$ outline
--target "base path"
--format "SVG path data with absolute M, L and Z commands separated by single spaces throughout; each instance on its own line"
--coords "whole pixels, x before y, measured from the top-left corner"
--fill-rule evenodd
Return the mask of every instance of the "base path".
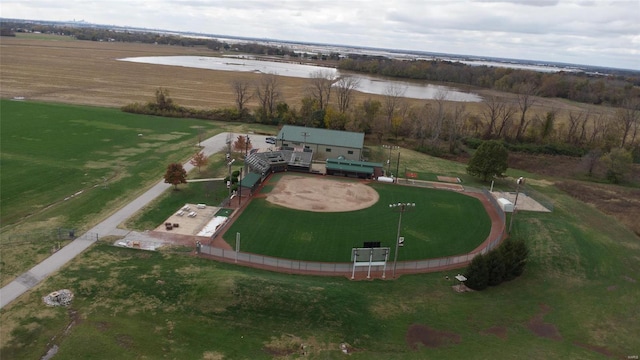
M 89 247 L 100 237 L 113 235 L 118 236 L 124 236 L 130 232 L 116 227 L 172 186 L 161 180 L 143 194 L 85 233 L 31 269 L 0 289 L 0 309 L 39 283 Z M 226 148 L 228 136 L 232 141 L 238 136 L 243 134 L 237 134 L 221 133 L 200 143 L 202 150 L 206 156 L 210 156 Z M 188 162 L 182 165 L 188 173 L 195 167 Z M 257 138 L 263 138 L 263 136 L 256 136 L 252 135 L 252 139 Z

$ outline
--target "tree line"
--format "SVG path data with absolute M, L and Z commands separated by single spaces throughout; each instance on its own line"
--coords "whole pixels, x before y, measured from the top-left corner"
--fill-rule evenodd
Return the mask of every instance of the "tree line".
M 545 73 L 529 70 L 484 66 L 472 66 L 457 62 L 438 60 L 398 60 L 376 56 L 354 55 L 342 60 L 338 64 L 338 69 L 392 77 L 461 84 L 519 94 L 524 93 L 534 93 L 538 96 L 552 98 L 561 98 L 579 102 L 599 105 L 604 104 L 612 106 L 623 106 L 625 101 L 630 98 L 640 99 L 640 74 L 629 72 L 606 76 L 579 72 L 567 72 Z
M 280 77 L 275 74 L 262 74 L 256 80 L 234 79 L 228 85 L 234 97 L 235 107 L 210 110 L 202 110 L 183 107 L 173 103 L 167 89 L 157 89 L 155 102 L 130 104 L 123 107 L 124 111 L 157 115 L 280 125 L 288 124 L 301 126 L 363 132 L 379 143 L 400 143 L 415 150 L 437 156 L 461 153 L 466 146 L 474 149 L 487 140 L 498 140 L 510 151 L 544 154 L 584 157 L 589 176 L 594 174 L 593 170 L 602 157 L 617 148 L 624 155 L 618 158 L 640 161 L 640 103 L 628 99 L 624 106 L 610 111 L 578 110 L 564 111 L 556 109 L 541 111 L 537 109 L 539 98 L 528 92 L 519 93 L 516 101 L 509 103 L 497 97 L 487 96 L 482 103 L 480 111 L 469 112 L 466 104 L 448 102 L 446 90 L 440 93 L 433 100 L 421 103 L 409 102 L 404 96 L 404 89 L 393 85 L 387 87 L 382 98 L 369 98 L 356 102 L 354 97 L 359 85 L 357 78 L 349 76 L 335 77 L 331 71 L 319 70 L 309 77 L 301 103 L 289 104 L 282 94 Z M 625 177 L 615 176 L 617 183 Z

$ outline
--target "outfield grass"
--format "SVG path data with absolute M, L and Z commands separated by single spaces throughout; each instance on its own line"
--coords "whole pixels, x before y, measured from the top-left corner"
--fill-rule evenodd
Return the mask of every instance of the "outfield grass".
M 229 244 L 234 244 L 236 233 L 240 231 L 242 239 L 242 251 L 289 259 L 314 261 L 349 262 L 352 247 L 363 247 L 363 242 L 380 241 L 382 246 L 394 247 L 400 213 L 389 208 L 389 204 L 401 202 L 415 202 L 416 206 L 403 214 L 401 236 L 405 236 L 405 245 L 399 253 L 398 260 L 415 260 L 464 254 L 472 250 L 485 240 L 491 230 L 491 221 L 479 200 L 456 192 L 403 186 L 381 183 L 370 183 L 380 196 L 379 201 L 371 207 L 362 210 L 346 212 L 321 212 L 299 211 L 272 204 L 264 198 L 254 198 L 241 215 L 225 233 L 224 238 Z M 267 187 L 276 183 L 283 174 L 276 174 L 268 180 Z

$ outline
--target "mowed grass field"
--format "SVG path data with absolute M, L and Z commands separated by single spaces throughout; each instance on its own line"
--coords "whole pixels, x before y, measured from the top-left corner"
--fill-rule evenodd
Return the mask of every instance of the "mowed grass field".
M 372 183 L 368 185 L 374 188 L 380 196 L 379 201 L 371 207 L 357 211 L 341 212 L 316 212 L 295 210 L 270 203 L 263 197 L 255 197 L 224 235 L 224 239 L 234 247 L 236 232 L 241 232 L 241 251 L 298 260 L 337 262 L 349 262 L 352 247 L 363 247 L 363 242 L 379 241 L 383 247 L 395 248 L 399 216 L 398 210 L 390 209 L 388 204 L 402 202 L 411 202 L 417 205 L 403 213 L 401 235 L 405 237 L 405 244 L 398 256 L 398 260 L 414 260 L 441 257 L 468 253 L 482 243 L 490 233 L 491 221 L 480 200 L 456 192 L 412 187 L 381 183 Z M 285 173 L 277 173 L 268 179 L 261 193 L 267 193 Z M 327 177 L 339 181 L 355 181 L 342 178 Z
M 214 123 L 195 120 L 162 118 L 127 114 L 114 109 L 38 103 L 23 101 L 0 100 L 1 189 L 0 210 L 1 236 L 0 245 L 11 242 L 13 246 L 4 246 L 1 265 L 2 283 L 25 270 L 49 254 L 51 242 L 44 243 L 57 228 L 76 229 L 78 234 L 88 229 L 116 208 L 125 204 L 135 195 L 162 178 L 167 165 L 171 162 L 184 161 L 196 151 L 194 140 L 200 130 L 210 135 L 221 130 Z

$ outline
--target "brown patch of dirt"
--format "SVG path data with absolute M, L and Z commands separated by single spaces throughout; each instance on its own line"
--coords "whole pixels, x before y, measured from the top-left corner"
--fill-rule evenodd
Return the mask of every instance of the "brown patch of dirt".
M 527 328 L 537 336 L 546 338 L 558 341 L 562 341 L 562 337 L 558 331 L 555 325 L 543 321 L 544 316 L 549 313 L 551 309 L 548 305 L 540 304 L 540 312 L 533 317 L 527 324 Z
M 361 182 L 356 182 L 332 180 L 321 176 L 314 177 L 293 175 L 285 175 L 280 178 L 275 187 L 267 196 L 267 201 L 282 206 L 299 210 L 319 212 L 341 212 L 358 210 L 373 206 L 379 199 L 379 195 L 374 189 Z
M 418 350 L 420 345 L 430 348 L 436 348 L 451 344 L 459 344 L 461 340 L 460 335 L 449 332 L 436 330 L 424 325 L 418 324 L 414 324 L 409 327 L 405 337 L 407 343 L 411 349 Z
M 640 218 L 640 189 L 604 184 L 589 183 L 570 180 L 556 183 L 556 187 L 573 197 L 588 204 L 593 205 L 601 211 L 616 218 L 633 231 L 640 236 L 640 223 L 636 220 Z
M 453 183 L 460 183 L 460 179 L 456 177 L 442 176 L 437 176 L 438 181 Z
M 607 349 L 603 347 L 594 346 L 594 345 L 585 344 L 578 342 L 574 342 L 573 344 L 580 347 L 599 353 L 608 357 L 615 357 L 616 355 Z
M 507 340 L 507 331 L 506 327 L 502 326 L 494 326 L 489 328 L 482 331 L 481 334 L 489 334 L 494 335 L 503 340 Z
M 134 343 L 133 339 L 130 335 L 122 334 L 118 334 L 116 337 L 116 341 L 119 346 L 125 349 L 130 349 Z

